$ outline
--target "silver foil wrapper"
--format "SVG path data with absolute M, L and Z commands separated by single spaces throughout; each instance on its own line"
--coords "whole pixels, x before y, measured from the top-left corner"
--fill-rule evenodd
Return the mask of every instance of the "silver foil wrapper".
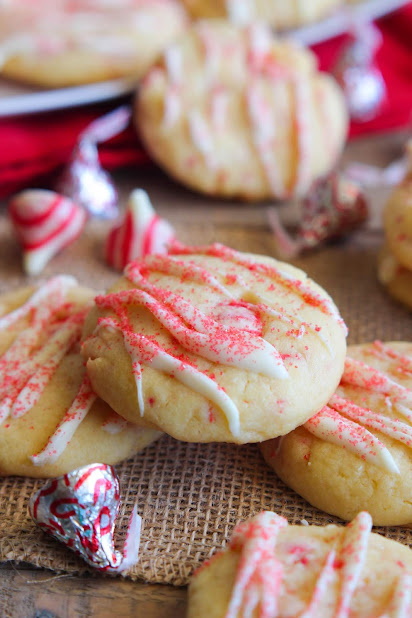
M 277 253 L 280 258 L 287 259 L 295 257 L 303 251 L 316 248 L 325 242 L 345 236 L 361 225 L 368 218 L 368 207 L 366 198 L 358 185 L 342 174 L 332 173 L 331 175 L 314 183 L 306 198 L 301 202 L 299 222 L 295 233 L 292 237 L 282 224 L 275 209 L 269 209 L 268 214 L 269 224 L 273 232 Z
M 333 74 L 343 89 L 351 119 L 358 122 L 365 122 L 375 117 L 379 111 L 386 97 L 386 86 L 381 72 L 375 64 L 375 55 L 381 45 L 382 39 L 380 32 L 372 23 L 361 23 L 353 26 L 350 39 L 343 49 L 332 71 Z
M 131 118 L 131 110 L 129 106 L 123 106 L 96 120 L 85 129 L 80 136 L 69 163 L 63 172 L 57 184 L 56 190 L 69 197 L 86 209 L 90 215 L 102 218 L 115 218 L 118 214 L 118 197 L 116 189 L 110 176 L 100 165 L 97 145 L 115 136 L 126 128 Z
M 140 538 L 141 519 L 138 515 L 135 506 L 129 521 L 126 539 L 122 553 L 114 548 L 114 529 L 120 506 L 120 488 L 118 476 L 111 465 L 96 463 L 80 468 L 55 479 L 47 481 L 43 487 L 31 497 L 29 508 L 32 518 L 39 527 L 56 538 L 81 557 L 91 566 L 105 572 L 122 572 L 137 563 Z

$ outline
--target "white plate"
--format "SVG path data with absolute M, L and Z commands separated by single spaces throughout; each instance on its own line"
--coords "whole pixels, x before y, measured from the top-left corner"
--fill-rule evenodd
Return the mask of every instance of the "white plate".
M 312 45 L 341 34 L 349 29 L 353 23 L 361 21 L 369 21 L 374 20 L 403 6 L 408 4 L 409 0 L 369 0 L 367 1 L 361 1 L 357 4 L 348 5 L 344 8 L 339 10 L 334 14 L 318 23 L 291 31 L 289 36 L 305 45 Z
M 10 116 L 54 110 L 112 99 L 122 95 L 132 93 L 136 87 L 136 80 L 126 79 L 115 80 L 81 86 L 51 90 L 37 90 L 0 79 L 0 117 Z
M 126 79 L 116 80 L 82 86 L 52 90 L 40 90 L 16 84 L 0 79 L 0 117 L 11 116 L 59 109 L 112 99 L 122 95 L 132 93 L 136 87 L 135 80 Z M 408 3 L 408 0 L 366 0 L 339 11 L 332 16 L 318 23 L 288 32 L 288 36 L 306 45 L 317 43 L 342 33 L 347 30 L 354 21 L 376 19 Z

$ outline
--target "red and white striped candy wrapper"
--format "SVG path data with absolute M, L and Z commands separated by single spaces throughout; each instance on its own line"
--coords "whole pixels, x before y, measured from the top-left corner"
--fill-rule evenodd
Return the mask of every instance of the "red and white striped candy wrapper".
M 50 259 L 61 250 L 77 238 L 85 225 L 86 215 L 85 211 L 74 202 L 68 198 L 52 191 L 29 189 L 18 194 L 10 201 L 8 209 L 14 228 L 23 250 L 23 266 L 26 273 L 30 275 L 35 275 L 41 272 Z
M 168 247 L 175 239 L 175 232 L 171 225 L 156 214 L 147 193 L 140 188 L 131 193 L 128 201 L 126 213 L 122 221 L 110 231 L 106 241 L 105 252 L 106 261 L 109 265 L 118 270 L 122 270 L 130 261 L 149 254 L 167 254 Z
M 70 472 L 61 477 L 47 481 L 43 487 L 31 497 L 29 508 L 31 516 L 37 525 L 63 543 L 82 558 L 91 566 L 105 572 L 122 572 L 137 563 L 140 540 L 141 520 L 135 506 L 129 521 L 126 539 L 122 552 L 114 549 L 114 528 L 120 505 L 120 486 L 118 477 L 113 467 L 107 464 L 95 463 Z

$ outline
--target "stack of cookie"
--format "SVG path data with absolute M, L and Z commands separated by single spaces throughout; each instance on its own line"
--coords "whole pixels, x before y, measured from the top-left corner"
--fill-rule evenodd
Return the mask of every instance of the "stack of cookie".
M 56 277 L 37 289 L 27 288 L 3 297 L 1 304 L 2 365 L 0 439 L 3 444 L 0 466 L 1 473 L 34 476 L 52 476 L 92 461 L 114 463 L 137 452 L 164 431 L 180 440 L 194 442 L 224 441 L 240 444 L 274 438 L 305 422 L 329 400 L 339 382 L 344 366 L 346 328 L 331 298 L 301 271 L 269 258 L 239 253 L 221 245 L 190 247 L 176 245 L 168 255 L 152 255 L 129 264 L 122 279 L 106 294 L 93 299 L 94 292 L 80 288 L 72 277 Z M 83 330 L 82 354 L 86 362 L 86 375 L 79 352 L 79 340 Z
M 0 473 L 50 477 L 98 460 L 115 463 L 138 452 L 165 432 L 179 440 L 194 442 L 260 443 L 264 457 L 286 483 L 317 507 L 346 519 L 356 518 L 345 533 L 340 529 L 287 528 L 286 521 L 270 513 L 238 528 L 227 554 L 215 561 L 213 568 L 202 571 L 192 586 L 190 616 L 247 616 L 249 605 L 285 604 L 284 616 L 310 609 L 308 616 L 338 616 L 337 607 L 354 607 L 354 616 L 381 615 L 409 617 L 411 586 L 411 551 L 369 534 L 373 520 L 382 525 L 411 524 L 410 477 L 412 461 L 412 344 L 390 343 L 353 346 L 346 357 L 346 327 L 333 301 L 322 288 L 293 266 L 262 256 L 241 253 L 222 245 L 188 247 L 175 242 L 166 255 L 150 255 L 130 263 L 111 291 L 95 296 L 70 277 L 56 277 L 37 289 L 27 288 L 3 297 L 0 303 L 1 379 Z M 209 612 L 207 587 L 217 579 L 223 585 Z M 381 594 L 367 584 L 373 578 L 382 579 Z M 299 580 L 293 590 L 282 585 L 296 576 Z M 333 582 L 326 597 L 322 592 L 327 582 Z M 366 507 L 370 513 L 355 516 Z M 329 609 L 316 613 L 325 603 Z M 381 565 L 376 556 L 386 557 Z
M 412 140 L 407 147 L 409 158 L 409 169 L 405 177 L 398 187 L 396 187 L 386 205 L 384 213 L 384 224 L 386 243 L 379 257 L 378 270 L 378 276 L 380 281 L 387 289 L 392 296 L 412 309 Z
M 93 302 L 95 291 L 79 286 L 73 277 L 59 275 L 37 288 L 26 287 L 2 296 L 0 302 L 0 475 L 18 475 L 34 477 L 54 477 L 86 464 L 98 461 L 116 463 L 135 454 L 161 435 L 158 431 L 132 426 L 120 417 L 92 391 L 80 352 L 80 339 L 85 317 Z

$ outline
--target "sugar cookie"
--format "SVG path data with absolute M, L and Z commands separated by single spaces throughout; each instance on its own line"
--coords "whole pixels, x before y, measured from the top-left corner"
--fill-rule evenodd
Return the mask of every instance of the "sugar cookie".
M 409 618 L 412 614 L 412 553 L 409 548 L 371 532 L 372 521 L 369 513 L 361 512 L 348 526 L 289 526 L 287 520 L 271 512 L 264 512 L 236 527 L 227 548 L 215 556 L 195 573 L 189 588 L 188 618 L 297 618 Z
M 80 2 L 48 0 L 37 0 L 31 4 L 26 2 L 20 9 L 17 3 L 0 7 L 0 72 L 6 77 L 50 88 L 78 85 L 130 76 L 140 78 L 156 59 L 160 52 L 186 28 L 186 17 L 182 7 L 176 0 L 120 0 L 116 2 L 99 2 L 88 0 Z
M 397 342 L 385 344 L 375 343 L 349 347 L 341 384 L 327 406 L 301 427 L 277 441 L 270 441 L 260 446 L 265 458 L 283 481 L 315 506 L 329 513 L 349 520 L 361 509 L 369 510 L 376 525 L 404 525 L 412 523 L 412 343 Z
M 93 299 L 94 291 L 80 287 L 72 277 L 60 276 L 51 279 L 37 289 L 30 287 L 20 289 L 0 297 L 0 475 L 21 475 L 35 477 L 54 477 L 86 464 L 95 462 L 116 463 L 138 452 L 159 436 L 157 432 L 138 428 L 121 418 L 93 393 L 78 348 L 84 317 Z
M 347 127 L 347 115 L 342 94 L 332 77 L 317 70 L 315 57 L 312 53 L 289 42 L 278 40 L 261 24 L 242 29 L 220 20 L 211 20 L 197 23 L 162 55 L 161 59 L 147 74 L 139 90 L 136 106 L 136 125 L 149 153 L 169 174 L 192 189 L 211 195 L 253 200 L 299 196 L 307 192 L 313 180 L 327 173 L 334 165 L 344 144 Z
M 196 442 L 223 441 L 241 443 L 259 441 L 285 433 L 305 421 L 327 402 L 339 382 L 343 368 L 346 328 L 331 298 L 301 270 L 267 257 L 240 253 L 222 245 L 191 247 L 175 244 L 167 255 L 147 256 L 128 265 L 124 276 L 108 294 L 96 298 L 96 306 L 86 320 L 83 350 L 93 388 L 115 410 L 131 422 L 165 431 L 177 439 Z

